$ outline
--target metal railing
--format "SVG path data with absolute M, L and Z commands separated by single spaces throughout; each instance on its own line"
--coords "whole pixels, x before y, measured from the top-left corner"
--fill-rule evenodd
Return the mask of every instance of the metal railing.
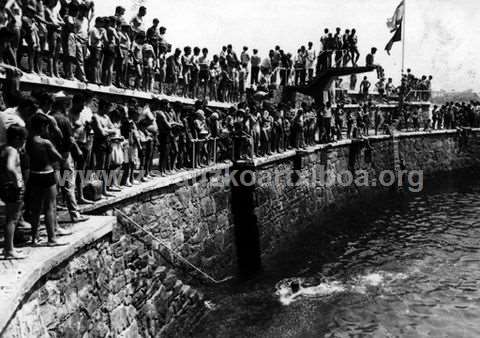
M 405 96 L 405 101 L 428 101 L 431 99 L 432 95 L 432 91 L 430 90 L 419 90 L 411 89 Z

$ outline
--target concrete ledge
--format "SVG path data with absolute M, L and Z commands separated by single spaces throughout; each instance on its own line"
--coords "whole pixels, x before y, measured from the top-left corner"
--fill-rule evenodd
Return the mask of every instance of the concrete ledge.
M 294 156 L 297 152 L 297 150 L 287 150 L 287 151 L 280 153 L 278 153 L 259 158 L 255 158 L 251 161 L 254 166 L 260 166 L 280 161 L 285 160 Z
M 184 104 L 193 105 L 196 100 L 177 96 L 172 96 L 160 94 L 156 94 L 135 90 L 118 88 L 113 86 L 108 87 L 90 83 L 84 83 L 79 81 L 75 81 L 45 76 L 40 76 L 37 74 L 23 73 L 21 80 L 21 84 L 29 85 L 58 87 L 58 90 L 62 90 L 66 89 L 73 90 L 88 90 L 100 94 L 105 94 L 121 96 L 146 100 L 151 100 L 154 98 L 165 99 L 171 102 L 175 102 L 178 101 Z M 226 109 L 230 108 L 234 104 L 214 101 L 209 101 L 208 106 L 215 108 L 221 108 Z M 0 72 L 0 80 L 5 79 L 5 74 Z
M 0 260 L 0 337 L 25 297 L 32 289 L 39 280 L 51 271 L 74 255 L 80 250 L 86 246 L 104 237 L 112 232 L 113 225 L 116 223 L 116 218 L 109 216 L 95 216 L 86 222 L 75 224 L 71 229 L 73 234 L 59 239 L 62 241 L 69 242 L 69 246 L 57 247 L 26 247 L 22 250 L 28 257 L 23 260 L 14 261 Z
M 233 163 L 229 161 L 224 163 L 218 163 L 208 167 L 179 172 L 165 177 L 157 177 L 152 180 L 148 181 L 132 187 L 124 187 L 121 192 L 117 193 L 114 197 L 105 198 L 92 205 L 88 205 L 80 206 L 80 211 L 83 213 L 91 213 L 97 210 L 107 208 L 122 201 L 134 198 L 138 196 L 190 180 L 212 173 L 229 169 Z
M 443 135 L 450 135 L 457 134 L 459 130 L 455 129 L 450 129 L 446 130 L 438 130 L 424 131 L 400 132 L 395 135 L 399 138 L 406 138 L 410 137 L 414 138 L 419 137 L 425 137 Z

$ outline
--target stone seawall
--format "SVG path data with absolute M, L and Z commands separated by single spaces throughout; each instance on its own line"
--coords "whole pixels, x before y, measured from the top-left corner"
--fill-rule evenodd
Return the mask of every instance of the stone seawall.
M 254 168 L 257 178 L 254 195 L 256 201 L 255 210 L 260 240 L 260 251 L 261 259 L 264 264 L 305 228 L 309 226 L 321 226 L 322 215 L 333 210 L 339 210 L 345 206 L 368 200 L 392 189 L 380 185 L 378 179 L 381 172 L 386 170 L 393 171 L 394 167 L 393 145 L 391 137 L 380 136 L 369 138 L 370 148 L 350 141 L 339 142 L 330 146 L 319 146 L 284 156 L 279 156 L 269 161 L 260 160 L 255 162 Z M 428 133 L 418 133 L 398 134 L 399 154 L 405 170 L 422 170 L 424 178 L 455 170 L 480 166 L 480 131 L 475 130 L 462 135 L 454 131 L 443 131 Z M 368 184 L 355 185 L 327 184 L 340 173 L 353 172 L 352 179 L 359 179 L 355 172 L 360 170 L 368 172 Z
M 160 254 L 155 244 L 148 245 L 132 236 L 125 235 L 124 229 L 131 227 L 126 220 L 119 218 L 119 222 L 114 226 L 112 235 L 103 238 L 78 253 L 71 259 L 46 275 L 37 287 L 23 303 L 3 335 L 11 338 L 36 337 L 141 337 L 174 336 L 186 334 L 205 312 L 203 295 L 188 285 L 183 284 L 172 267 L 168 263 L 159 264 Z
M 16 302 L 9 311 L 9 325 L 3 331 L 5 337 L 144 337 L 189 335 L 193 326 L 207 310 L 202 295 L 184 282 L 186 277 L 191 281 L 192 270 L 172 257 L 171 250 L 218 280 L 229 275 L 268 265 L 269 261 L 308 226 L 321 226 L 322 215 L 374 197 L 391 189 L 377 184 L 380 172 L 394 169 L 393 139 L 389 136 L 369 137 L 368 142 L 347 140 L 327 145 L 320 145 L 299 151 L 293 150 L 263 158 L 234 164 L 228 163 L 159 179 L 126 190 L 116 197 L 85 208 L 84 212 L 97 215 L 110 215 L 119 210 L 146 230 L 141 230 L 122 216 L 109 233 L 70 254 L 51 271 L 35 277 L 36 282 L 18 294 L 27 294 L 19 306 Z M 399 156 L 406 170 L 423 170 L 425 177 L 458 169 L 480 166 L 480 129 L 463 134 L 455 131 L 398 134 Z M 341 173 L 355 173 L 352 178 L 360 178 L 359 169 L 368 173 L 367 184 L 326 184 Z M 241 177 L 243 171 L 250 171 L 256 179 L 254 186 L 232 186 L 227 174 L 237 170 L 235 177 Z
M 230 189 L 222 170 L 218 170 L 219 175 L 213 178 L 208 175 L 195 178 L 195 182 L 190 181 L 172 185 L 150 192 L 146 192 L 129 199 L 122 200 L 118 203 L 95 210 L 95 213 L 111 212 L 113 206 L 120 210 L 158 238 L 168 244 L 170 248 L 192 263 L 213 276 L 220 279 L 235 272 L 234 233 L 234 228 L 230 210 L 231 198 Z M 138 238 L 142 238 L 151 243 L 151 238 L 144 233 L 138 233 Z

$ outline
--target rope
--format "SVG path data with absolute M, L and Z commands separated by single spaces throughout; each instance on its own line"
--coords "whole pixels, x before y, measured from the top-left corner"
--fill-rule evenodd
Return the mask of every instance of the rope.
M 144 228 L 135 221 L 120 210 L 116 208 L 113 209 L 120 214 L 128 220 L 139 229 L 143 231 L 157 242 L 164 247 L 174 256 L 182 262 L 200 274 L 205 278 L 211 282 L 215 284 L 220 284 L 232 279 L 234 277 L 230 276 L 223 279 L 217 280 L 199 268 L 194 265 L 190 262 L 174 251 L 164 242 L 148 230 Z

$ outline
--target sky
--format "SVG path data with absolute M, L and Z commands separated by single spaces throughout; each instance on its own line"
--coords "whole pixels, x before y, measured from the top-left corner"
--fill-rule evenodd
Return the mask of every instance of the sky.
M 140 3 L 147 7 L 146 22 L 148 26 L 154 18 L 158 18 L 161 25 L 167 27 L 167 39 L 174 47 L 194 46 L 207 47 L 211 54 L 218 53 L 223 45 L 231 43 L 239 54 L 242 47 L 257 48 L 262 57 L 277 44 L 294 55 L 298 47 L 312 41 L 318 51 L 323 28 L 357 28 L 362 65 L 366 54 L 374 45 L 379 50 L 375 61 L 385 68 L 386 76 L 398 81 L 401 73 L 402 44 L 396 42 L 389 57 L 383 50 L 391 35 L 386 25 L 387 18 L 391 17 L 400 0 L 241 0 L 94 0 L 96 15 L 104 16 L 113 15 L 115 6 L 122 5 L 127 9 L 127 18 L 133 17 Z M 480 26 L 477 21 L 480 16 L 480 0 L 406 0 L 405 35 L 405 64 L 416 76 L 433 75 L 433 90 L 468 90 L 480 91 L 480 59 L 477 55 L 480 51 Z M 370 78 L 374 81 L 373 73 Z

